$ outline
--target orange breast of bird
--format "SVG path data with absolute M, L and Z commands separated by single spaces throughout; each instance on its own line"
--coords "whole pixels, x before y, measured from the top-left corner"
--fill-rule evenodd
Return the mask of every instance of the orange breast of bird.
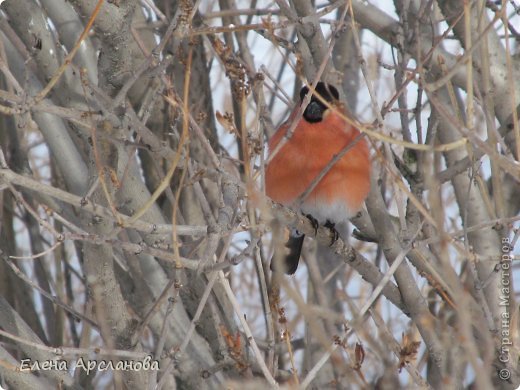
M 351 217 L 360 209 L 370 189 L 370 157 L 366 139 L 357 136 L 361 133 L 333 111 L 329 110 L 319 123 L 310 123 L 301 118 L 293 134 L 273 157 L 266 169 L 266 194 L 275 201 L 290 206 L 309 188 L 315 179 L 325 168 L 330 161 L 347 146 L 354 143 L 344 156 L 335 163 L 302 203 L 301 211 L 311 214 L 319 220 L 328 219 L 332 222 Z M 290 120 L 281 126 L 268 143 L 271 154 L 282 140 L 291 124 Z M 331 211 L 322 213 L 330 207 Z M 320 214 L 326 217 L 320 218 Z

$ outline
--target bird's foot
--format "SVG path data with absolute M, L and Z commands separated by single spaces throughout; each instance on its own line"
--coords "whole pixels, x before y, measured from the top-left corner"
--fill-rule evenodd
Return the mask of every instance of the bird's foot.
M 318 230 L 319 226 L 320 226 L 318 221 L 312 215 L 308 214 L 306 214 L 307 219 L 308 218 L 312 225 L 314 229 L 314 234 L 316 237 Z
M 339 234 L 335 227 L 335 224 L 328 220 L 327 220 L 325 224 L 323 225 L 328 228 L 329 228 L 333 235 L 330 245 L 331 246 L 338 240 L 339 236 Z

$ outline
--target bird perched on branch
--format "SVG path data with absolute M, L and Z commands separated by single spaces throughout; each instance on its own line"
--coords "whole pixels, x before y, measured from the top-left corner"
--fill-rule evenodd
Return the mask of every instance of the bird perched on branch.
M 299 109 L 309 91 L 306 85 L 300 92 L 300 104 L 294 109 L 289 118 L 275 133 L 269 142 L 269 160 L 265 173 L 266 194 L 273 200 L 307 215 L 316 227 L 318 223 L 332 228 L 336 234 L 334 224 L 348 220 L 360 210 L 370 189 L 370 159 L 368 145 L 358 129 L 344 119 L 347 111 L 339 100 L 339 93 L 334 86 L 319 82 L 301 118 L 297 118 Z M 297 269 L 304 239 L 304 235 L 293 229 L 286 245 L 289 251 L 285 255 L 285 264 L 278 265 L 273 260 L 271 269 L 278 267 L 288 274 L 293 274 Z M 291 126 L 295 130 L 290 132 Z

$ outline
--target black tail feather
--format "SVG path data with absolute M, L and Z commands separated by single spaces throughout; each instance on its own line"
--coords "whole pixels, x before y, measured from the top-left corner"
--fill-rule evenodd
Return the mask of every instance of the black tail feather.
M 285 259 L 285 270 L 286 274 L 291 275 L 295 273 L 298 267 L 299 261 L 301 254 L 302 249 L 305 236 L 304 234 L 297 236 L 291 236 L 285 247 L 289 248 L 289 253 Z
M 283 270 L 286 274 L 291 275 L 295 273 L 298 267 L 300 257 L 305 236 L 301 234 L 295 235 L 291 235 L 285 246 L 288 250 L 288 254 L 284 257 L 284 268 Z M 271 261 L 271 270 L 275 270 L 272 268 L 276 267 L 275 261 Z

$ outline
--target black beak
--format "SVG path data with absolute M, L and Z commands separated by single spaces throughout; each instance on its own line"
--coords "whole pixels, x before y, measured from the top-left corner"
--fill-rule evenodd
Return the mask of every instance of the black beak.
M 321 121 L 323 118 L 323 114 L 325 110 L 325 108 L 320 102 L 316 101 L 311 101 L 306 108 L 303 115 L 305 119 L 309 122 L 313 123 Z

